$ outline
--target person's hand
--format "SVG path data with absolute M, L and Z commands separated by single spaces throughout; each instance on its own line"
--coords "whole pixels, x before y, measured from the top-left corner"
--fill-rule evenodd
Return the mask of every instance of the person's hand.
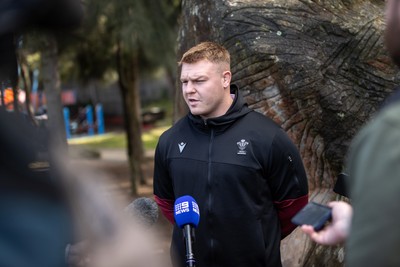
M 301 228 L 303 232 L 310 236 L 311 239 L 315 242 L 322 245 L 336 245 L 344 242 L 348 236 L 350 228 L 353 210 L 351 206 L 347 203 L 343 201 L 333 201 L 328 204 L 332 209 L 332 222 L 326 226 L 317 233 L 312 226 L 308 225 L 302 225 Z

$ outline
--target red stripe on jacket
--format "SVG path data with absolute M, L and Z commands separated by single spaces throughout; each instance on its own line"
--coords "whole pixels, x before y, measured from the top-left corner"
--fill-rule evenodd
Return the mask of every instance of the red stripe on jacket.
M 157 203 L 163 215 L 173 224 L 175 223 L 174 216 L 174 200 L 166 199 L 162 199 L 155 195 L 154 196 L 155 202 Z
M 285 238 L 288 234 L 289 235 L 296 227 L 297 226 L 291 223 L 291 218 L 299 211 L 308 203 L 308 195 L 304 195 L 304 196 L 294 199 L 285 200 L 280 202 L 274 202 L 274 204 L 277 209 L 281 227 L 281 239 Z

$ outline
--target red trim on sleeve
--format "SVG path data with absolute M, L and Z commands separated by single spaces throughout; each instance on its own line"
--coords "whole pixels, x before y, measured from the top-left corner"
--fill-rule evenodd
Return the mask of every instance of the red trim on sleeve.
M 175 224 L 174 215 L 174 200 L 166 199 L 162 199 L 155 195 L 154 196 L 155 202 L 157 203 L 160 209 L 163 214 L 167 219 L 169 221 L 173 224 Z
M 274 204 L 277 209 L 281 227 L 281 239 L 285 238 L 288 234 L 289 235 L 296 227 L 297 226 L 291 223 L 291 218 L 299 211 L 308 203 L 308 195 L 304 195 L 304 196 L 294 199 L 285 200 L 280 202 L 274 202 Z

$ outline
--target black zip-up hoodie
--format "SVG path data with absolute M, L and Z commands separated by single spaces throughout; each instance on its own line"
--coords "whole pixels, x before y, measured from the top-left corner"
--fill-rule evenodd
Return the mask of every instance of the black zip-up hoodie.
M 200 209 L 200 222 L 195 231 L 194 254 L 197 267 L 259 267 L 281 267 L 280 248 L 280 240 L 295 228 L 290 222 L 290 218 L 308 202 L 308 191 L 307 180 L 303 165 L 297 149 L 283 130 L 270 119 L 248 108 L 237 87 L 233 85 L 230 90 L 235 94 L 234 102 L 225 115 L 205 120 L 190 113 L 179 121 L 161 136 L 156 150 L 154 177 L 154 192 L 157 202 L 166 201 L 171 203 L 180 196 L 189 195 L 195 199 Z M 175 266 L 185 266 L 185 249 L 182 230 L 175 226 L 171 248 L 171 253 Z

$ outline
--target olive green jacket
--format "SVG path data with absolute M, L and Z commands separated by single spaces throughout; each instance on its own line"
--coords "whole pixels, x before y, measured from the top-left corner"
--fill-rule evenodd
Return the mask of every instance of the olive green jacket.
M 349 153 L 348 163 L 350 195 L 354 209 L 353 221 L 349 238 L 347 242 L 346 267 L 373 267 L 400 266 L 400 103 L 396 103 L 379 112 L 359 133 L 353 141 Z

